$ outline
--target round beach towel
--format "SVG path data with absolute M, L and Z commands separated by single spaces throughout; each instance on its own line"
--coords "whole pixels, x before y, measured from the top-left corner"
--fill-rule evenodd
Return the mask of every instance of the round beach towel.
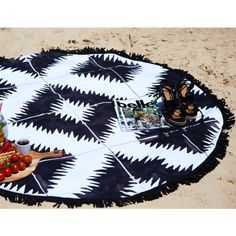
M 65 203 L 68 207 L 79 206 L 85 203 L 93 204 L 100 207 L 111 205 L 115 203 L 119 206 L 134 202 L 155 199 L 176 189 L 179 184 L 187 184 L 199 181 L 205 174 L 214 169 L 219 162 L 216 158 L 223 158 L 228 143 L 226 130 L 235 122 L 233 117 L 223 100 L 219 100 L 207 88 L 185 71 L 172 69 L 167 66 L 152 62 L 139 55 L 129 55 L 123 52 L 113 50 L 95 49 L 87 48 L 79 51 L 73 51 L 51 50 L 11 59 L 0 58 L 0 99 L 3 104 L 2 112 L 8 124 L 8 139 L 14 141 L 23 137 L 30 140 L 32 149 L 38 152 L 52 151 L 57 149 L 65 152 L 64 156 L 60 158 L 47 158 L 40 161 L 35 171 L 25 178 L 12 182 L 0 184 L 0 194 L 12 201 L 28 204 L 35 204 L 44 201 L 52 201 L 58 204 Z M 117 100 L 120 107 L 139 108 L 146 108 L 149 101 L 160 98 L 160 82 L 166 80 L 174 83 L 184 79 L 194 81 L 193 91 L 195 103 L 199 110 L 197 118 L 182 127 L 169 126 L 163 122 L 162 109 L 160 104 L 160 122 L 156 126 L 146 122 L 143 128 L 132 127 L 132 121 L 128 119 L 128 115 L 122 112 L 124 121 L 117 111 Z

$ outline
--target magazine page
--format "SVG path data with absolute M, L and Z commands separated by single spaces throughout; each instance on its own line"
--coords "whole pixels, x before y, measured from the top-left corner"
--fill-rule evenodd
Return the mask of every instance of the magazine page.
M 134 98 L 136 99 L 122 100 L 114 100 L 114 106 L 118 119 L 120 126 L 123 131 L 145 130 L 156 129 L 162 127 L 163 127 L 162 115 L 161 98 L 144 96 L 140 99 Z

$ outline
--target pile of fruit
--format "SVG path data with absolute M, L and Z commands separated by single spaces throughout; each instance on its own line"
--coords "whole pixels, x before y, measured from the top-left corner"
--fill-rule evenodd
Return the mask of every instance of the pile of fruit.
M 26 169 L 31 163 L 32 161 L 32 157 L 29 155 L 24 155 L 15 151 L 11 142 L 10 141 L 6 141 L 1 145 L 0 150 L 0 181 L 3 181 L 6 177 L 10 177 L 12 174 L 16 174 L 20 171 L 22 171 Z

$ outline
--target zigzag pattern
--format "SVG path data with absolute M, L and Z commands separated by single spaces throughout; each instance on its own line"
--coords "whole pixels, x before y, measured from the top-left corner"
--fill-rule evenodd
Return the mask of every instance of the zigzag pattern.
M 156 148 L 162 146 L 166 148 L 170 148 L 173 147 L 173 150 L 179 149 L 179 152 L 185 148 L 187 149 L 187 152 L 192 152 L 193 154 L 198 153 L 202 153 L 208 150 L 208 144 L 212 142 L 215 137 L 215 135 L 220 129 L 218 125 L 220 123 L 216 120 L 208 117 L 203 120 L 201 120 L 191 125 L 187 129 L 169 128 L 164 128 L 159 130 L 155 130 L 145 131 L 138 135 L 138 140 L 140 140 L 140 143 L 150 144 L 151 146 L 155 145 Z M 199 138 L 199 130 L 201 130 L 201 138 Z M 153 138 L 147 139 L 150 137 L 155 137 Z
M 30 63 L 25 62 L 25 60 L 20 58 L 11 59 L 1 58 L 0 59 L 0 69 L 3 70 L 8 69 L 12 70 L 12 72 L 18 71 L 27 73 L 28 74 L 29 74 L 35 78 L 37 77 L 37 73 L 33 70 L 29 64 Z
M 7 98 L 8 95 L 11 94 L 16 91 L 16 87 L 15 84 L 8 83 L 8 81 L 7 81 L 2 78 L 0 80 L 0 99 L 5 98 Z
M 80 140 L 84 135 L 88 140 L 95 139 L 94 137 L 87 129 L 80 120 L 78 121 L 71 116 L 67 117 L 62 117 L 54 112 L 61 109 L 63 101 L 60 99 L 57 94 L 53 93 L 49 87 L 46 86 L 36 93 L 36 96 L 33 97 L 32 100 L 24 104 L 21 110 L 22 112 L 14 117 L 10 121 L 17 126 L 22 124 L 26 124 L 26 129 L 32 122 L 35 128 L 45 130 L 48 132 L 55 132 L 55 130 L 69 134 L 71 133 Z M 92 113 L 86 112 L 84 114 L 85 119 L 87 119 L 86 124 L 93 130 L 95 130 L 96 135 L 103 140 L 108 137 L 110 132 L 111 132 L 111 128 L 114 124 L 114 120 L 116 117 L 113 106 L 110 99 L 105 96 L 96 95 L 95 93 L 90 93 L 86 94 L 85 92 L 80 93 L 80 91 L 73 91 L 69 88 L 60 89 L 60 86 L 56 87 L 52 86 L 53 90 L 57 93 L 61 94 L 65 100 L 67 99 L 76 106 L 85 105 L 93 106 L 97 103 L 105 102 L 98 107 L 94 106 Z M 24 120 L 32 116 L 36 116 L 39 114 L 45 114 L 43 117 L 38 117 L 28 120 Z
M 49 68 L 51 66 L 59 61 L 63 60 L 67 54 L 68 53 L 62 52 L 55 52 L 55 51 L 50 53 L 50 56 L 46 51 L 45 53 L 44 51 L 40 53 L 35 55 L 31 58 L 31 63 L 36 70 L 41 75 L 46 75 L 45 69 Z
M 117 57 L 113 55 L 112 57 L 107 56 L 106 59 L 104 54 L 100 54 L 102 55 L 94 55 L 89 58 L 89 60 L 84 63 L 79 63 L 76 68 L 73 69 L 72 74 L 76 74 L 78 75 L 83 74 L 86 76 L 96 77 L 98 75 L 100 79 L 103 75 L 105 79 L 108 78 L 110 79 L 110 82 L 114 80 L 117 82 L 123 83 L 128 82 L 133 79 L 135 74 L 139 72 L 141 70 L 141 66 L 137 64 L 134 64 L 131 60 L 130 65 L 127 60 L 123 62 Z
M 179 168 L 174 169 L 172 165 L 168 169 L 167 164 L 163 164 L 164 160 L 165 159 L 159 159 L 158 156 L 154 159 L 150 160 L 150 158 L 148 161 L 148 156 L 147 156 L 141 160 L 130 161 L 130 157 L 125 156 L 125 154 L 117 153 L 116 156 L 122 163 L 125 167 L 131 174 L 131 175 L 135 177 L 135 179 L 139 179 L 139 183 L 146 182 L 150 181 L 151 179 L 151 185 L 153 185 L 158 179 L 159 181 L 159 185 L 160 185 L 164 182 L 168 182 L 175 178 L 183 177 L 184 175 L 188 174 L 192 171 L 192 167 L 190 167 L 186 170 L 181 170 L 180 172 Z
M 44 52 L 33 54 L 32 55 L 17 57 L 19 58 L 9 59 L 2 58 L 1 57 L 0 62 L 2 69 L 11 69 L 14 73 L 14 71 L 18 71 L 25 72 L 31 75 L 36 78 L 39 75 L 33 69 L 28 62 L 29 60 L 38 73 L 45 76 L 45 74 L 44 70 L 58 61 L 62 60 L 67 54 L 68 53 L 62 52 L 51 52 L 50 55 L 46 52 L 42 51 Z
M 44 191 L 39 185 L 32 174 L 24 178 L 14 182 L 11 182 L 0 184 L 0 187 L 7 190 L 21 193 L 25 194 L 36 195 L 41 195 L 41 194 L 45 195 L 45 193 Z
M 39 162 L 38 167 L 35 171 L 34 174 L 42 186 L 45 191 L 46 192 L 55 185 L 54 180 L 59 178 L 63 178 L 69 171 L 74 165 L 75 157 L 73 156 L 64 156 L 64 157 L 56 159 L 55 158 L 51 159 L 50 158 L 42 160 Z
M 83 193 L 73 193 L 77 196 L 82 199 L 84 199 L 83 198 L 92 200 L 93 199 L 98 199 L 107 200 L 111 199 L 115 200 L 120 199 L 120 198 L 126 196 L 121 191 L 125 188 L 131 187 L 131 183 L 133 182 L 129 175 L 124 171 L 122 167 L 116 160 L 112 155 L 106 155 L 107 161 L 108 159 L 106 167 L 102 168 L 95 171 L 96 175 L 97 176 L 91 177 L 90 176 L 89 180 L 93 181 L 93 184 L 85 188 L 84 189 Z

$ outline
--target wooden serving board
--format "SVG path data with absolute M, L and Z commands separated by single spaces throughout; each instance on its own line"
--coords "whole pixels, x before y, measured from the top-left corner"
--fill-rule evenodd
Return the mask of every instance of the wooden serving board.
M 2 181 L 0 181 L 0 183 L 9 182 L 15 181 L 23 178 L 29 175 L 37 168 L 39 161 L 45 158 L 58 158 L 62 157 L 64 153 L 61 151 L 46 152 L 42 153 L 37 152 L 33 151 L 30 151 L 30 155 L 32 156 L 32 162 L 25 170 L 21 171 L 20 170 L 17 174 L 13 174 L 9 177 L 7 177 Z

